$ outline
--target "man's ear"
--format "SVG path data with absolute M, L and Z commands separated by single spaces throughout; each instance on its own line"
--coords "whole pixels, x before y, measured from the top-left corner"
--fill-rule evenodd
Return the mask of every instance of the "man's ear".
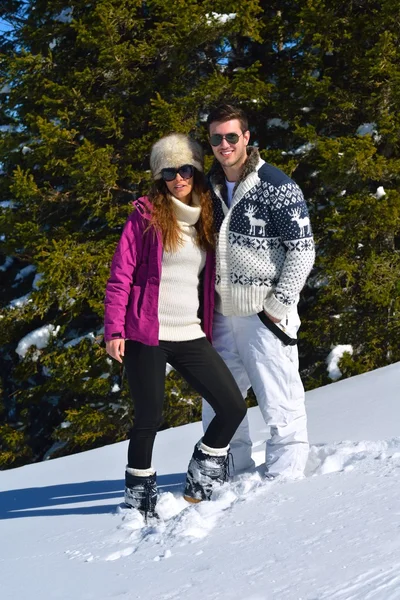
M 243 133 L 243 137 L 245 141 L 245 145 L 247 146 L 249 142 L 250 138 L 250 131 L 248 130 Z

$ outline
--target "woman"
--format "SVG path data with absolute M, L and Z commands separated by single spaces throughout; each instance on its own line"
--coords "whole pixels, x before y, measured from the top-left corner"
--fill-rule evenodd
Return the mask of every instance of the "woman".
M 112 262 L 111 275 L 107 284 L 105 306 L 105 339 L 108 354 L 124 364 L 135 411 L 135 418 L 128 450 L 128 462 L 125 475 L 125 504 L 146 514 L 155 514 L 157 496 L 156 473 L 152 465 L 152 454 L 155 437 L 162 420 L 166 363 L 171 364 L 214 409 L 215 415 L 203 437 L 196 445 L 188 468 L 184 496 L 190 503 L 210 499 L 214 487 L 227 479 L 229 441 L 246 413 L 246 405 L 230 372 L 210 343 L 214 302 L 214 242 L 211 200 L 204 181 L 202 149 L 198 143 L 182 134 L 171 134 L 159 140 L 151 149 L 150 162 L 154 183 L 149 195 L 134 202 L 136 208 L 127 221 Z

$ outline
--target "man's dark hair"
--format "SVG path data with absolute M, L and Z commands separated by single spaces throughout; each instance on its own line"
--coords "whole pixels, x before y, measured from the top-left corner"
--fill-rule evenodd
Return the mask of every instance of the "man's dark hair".
M 207 119 L 207 127 L 209 132 L 211 123 L 216 122 L 225 122 L 236 119 L 239 120 L 242 132 L 248 131 L 248 120 L 245 112 L 241 109 L 228 104 L 222 104 L 217 107 L 211 110 L 209 115 Z

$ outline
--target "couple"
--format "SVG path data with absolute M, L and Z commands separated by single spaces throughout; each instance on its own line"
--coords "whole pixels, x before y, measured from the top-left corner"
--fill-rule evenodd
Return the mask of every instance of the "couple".
M 203 397 L 203 437 L 196 445 L 188 467 L 184 495 L 189 502 L 209 500 L 215 487 L 227 480 L 228 450 L 233 454 L 235 472 L 254 467 L 244 396 L 251 386 L 271 434 L 266 451 L 266 476 L 302 477 L 308 454 L 308 441 L 303 387 L 299 376 L 296 335 L 300 323 L 297 312 L 298 297 L 314 262 L 314 246 L 307 209 L 300 188 L 281 171 L 262 160 L 257 149 L 248 147 L 250 134 L 243 110 L 224 104 L 211 112 L 207 120 L 209 139 L 215 158 L 207 185 L 204 177 L 202 149 L 197 142 L 181 134 L 172 134 L 159 140 L 151 149 L 150 162 L 154 183 L 149 195 L 134 202 L 136 209 L 128 219 L 113 259 L 106 291 L 105 310 L 105 340 L 108 354 L 124 364 L 135 409 L 135 419 L 128 450 L 128 462 L 125 474 L 125 503 L 147 515 L 154 514 L 157 500 L 156 473 L 152 466 L 153 443 L 162 419 L 166 362 L 170 363 Z

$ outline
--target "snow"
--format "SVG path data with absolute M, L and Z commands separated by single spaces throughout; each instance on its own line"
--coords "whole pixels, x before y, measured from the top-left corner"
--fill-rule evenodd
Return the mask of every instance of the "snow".
M 382 137 L 383 136 L 378 133 L 376 123 L 364 123 L 357 128 L 356 134 L 360 136 L 371 135 L 372 138 L 374 142 L 378 143 L 381 141 Z
M 340 378 L 342 374 L 338 366 L 338 364 L 344 353 L 353 354 L 353 349 L 351 345 L 338 345 L 332 349 L 327 358 L 327 364 L 328 374 L 330 378 L 334 381 Z
M 307 142 L 294 150 L 293 152 L 289 152 L 290 155 L 291 153 L 297 155 L 306 153 L 313 149 L 315 146 L 316 145 L 310 142 Z
M 16 308 L 20 308 L 33 301 L 30 297 L 31 293 L 28 293 L 23 296 L 14 299 L 8 304 L 7 308 L 15 309 Z
M 371 135 L 375 132 L 376 132 L 376 123 L 364 123 L 357 128 L 356 134 L 360 136 Z
M 0 266 L 0 272 L 5 272 L 13 263 L 14 262 L 12 257 L 8 256 L 5 258 L 5 262 Z
M 33 289 L 38 290 L 40 286 L 40 282 L 43 278 L 43 273 L 37 273 L 34 278 L 32 285 Z
M 65 447 L 66 443 L 67 442 L 62 442 L 56 441 L 58 442 L 54 442 L 54 443 L 46 453 L 43 459 L 44 460 L 49 460 L 55 452 Z
M 308 142 L 303 144 L 297 148 L 288 152 L 284 151 L 281 152 L 282 155 L 296 155 L 305 154 L 311 151 L 315 146 L 316 145 L 310 142 Z
M 55 327 L 51 324 L 47 324 L 29 333 L 22 338 L 19 342 L 15 351 L 23 360 L 30 347 L 34 345 L 39 350 L 44 348 L 48 345 L 51 335 L 56 336 L 60 328 L 59 326 Z
M 71 23 L 73 18 L 73 8 L 66 8 L 61 11 L 58 15 L 54 16 L 54 20 L 59 22 L 66 23 Z
M 77 345 L 84 339 L 88 339 L 93 342 L 94 340 L 95 342 L 95 337 L 94 332 L 90 332 L 86 334 L 75 338 L 69 341 L 64 344 L 65 347 L 73 347 Z
M 317 272 L 315 275 L 311 276 L 308 280 L 307 285 L 312 288 L 320 288 L 324 287 L 328 285 L 330 280 L 325 274 L 321 272 Z
M 214 21 L 217 21 L 219 23 L 223 24 L 227 22 L 236 18 L 236 13 L 222 14 L 214 12 L 206 14 L 207 22 L 209 24 L 213 24 Z
M 11 300 L 7 307 L 13 309 L 17 308 L 21 308 L 32 301 L 31 296 L 31 292 L 29 292 L 23 296 Z M 36 267 L 33 265 L 28 265 L 19 271 L 15 277 L 16 283 L 12 286 L 15 287 L 19 284 L 18 283 L 36 271 Z M 34 278 L 32 284 L 32 288 L 38 291 L 40 282 L 43 277 L 43 273 L 37 273 Z M 20 346 L 23 347 L 25 342 Z M 6 270 L 1 268 L 0 268 L 0 270 Z M 24 357 L 26 353 L 25 351 Z
M 270 127 L 279 127 L 284 129 L 288 129 L 289 125 L 290 124 L 286 121 L 281 120 L 283 119 L 277 118 L 272 118 L 267 120 L 267 126 Z
M 265 481 L 262 466 L 267 429 L 257 407 L 249 411 L 256 471 L 240 475 L 220 490 L 211 502 L 188 506 L 181 497 L 185 471 L 195 443 L 201 435 L 201 424 L 196 423 L 160 432 L 156 439 L 154 463 L 158 470 L 160 522 L 145 524 L 138 513 L 124 509 L 122 503 L 127 441 L 90 451 L 2 472 L 0 482 L 0 575 L 2 600 L 25 598 L 28 592 L 31 600 L 181 600 L 336 600 L 399 600 L 400 596 L 400 407 L 399 398 L 400 362 L 387 367 L 307 392 L 306 398 L 311 446 L 306 478 L 299 481 Z
M 23 280 L 31 274 L 36 271 L 36 267 L 33 265 L 28 265 L 20 270 L 15 277 L 15 281 Z
M 0 94 L 9 94 L 11 92 L 11 88 L 9 84 L 4 84 L 0 89 Z
M 379 186 L 376 191 L 375 195 L 376 199 L 379 199 L 386 195 L 386 193 L 383 187 L 384 186 Z

